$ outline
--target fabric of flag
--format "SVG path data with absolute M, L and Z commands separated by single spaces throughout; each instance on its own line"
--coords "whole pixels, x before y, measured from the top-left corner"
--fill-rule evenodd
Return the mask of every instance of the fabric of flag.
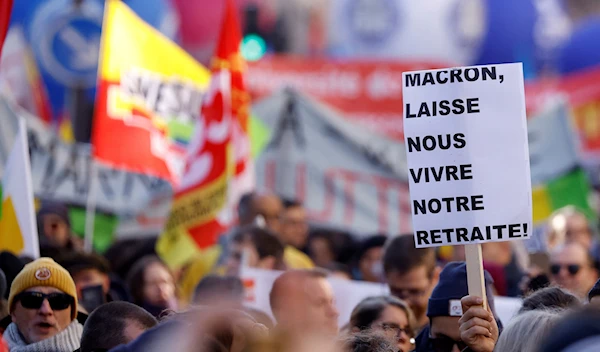
M 39 257 L 39 244 L 34 206 L 34 200 L 26 126 L 23 120 L 19 118 L 19 129 L 13 147 L 6 163 L 2 177 L 1 188 L 0 247 L 0 251 L 6 250 L 19 255 L 26 255 L 35 258 Z
M 226 70 L 214 74 L 203 105 L 201 117 L 196 126 L 195 132 L 190 144 L 184 173 L 174 198 L 172 208 L 164 232 L 159 239 L 156 249 L 164 262 L 172 268 L 179 268 L 193 258 L 201 250 L 214 244 L 225 229 L 217 217 L 227 204 L 229 180 L 233 173 L 231 169 L 233 155 L 230 144 L 232 123 L 230 77 Z
M 13 4 L 13 0 L 4 0 L 0 2 L 0 53 L 1 55 L 3 45 L 8 31 Z
M 553 104 L 549 104 L 546 110 L 528 120 L 528 133 L 532 182 L 533 218 L 534 224 L 539 224 L 546 220 L 556 210 L 568 205 L 573 205 L 590 215 L 591 211 L 588 198 L 591 191 L 589 181 L 584 171 L 580 166 L 578 152 L 576 145 L 568 102 L 557 96 Z
M 130 171 L 144 173 L 168 179 L 177 185 L 184 169 L 186 148 L 192 133 L 194 124 L 199 118 L 203 98 L 210 79 L 210 72 L 198 63 L 182 49 L 139 18 L 124 2 L 117 0 L 107 0 L 106 4 L 101 45 L 97 97 L 92 139 L 94 154 L 99 161 L 124 168 Z
M 587 177 L 585 173 L 582 169 L 578 168 L 558 178 L 551 180 L 545 184 L 532 188 L 533 208 L 533 224 L 545 221 L 554 211 L 571 204 L 588 215 L 593 215 L 593 211 L 589 204 L 589 195 L 591 191 Z
M 232 0 L 225 0 L 225 9 L 218 41 L 211 65 L 211 71 L 215 74 L 219 72 L 229 72 L 230 82 L 226 82 L 230 85 L 231 95 L 231 107 L 233 116 L 232 133 L 232 142 L 235 159 L 235 176 L 231 183 L 228 199 L 228 206 L 220 215 L 220 221 L 225 225 L 231 225 L 236 207 L 240 197 L 245 193 L 253 191 L 255 184 L 254 168 L 252 162 L 252 150 L 250 138 L 250 95 L 245 86 L 245 73 L 247 69 L 246 64 L 240 52 L 240 45 L 242 40 L 241 27 L 236 8 Z
M 39 69 L 34 58 L 30 47 L 25 38 L 24 32 L 22 27 L 18 25 L 13 25 L 8 32 L 2 50 L 2 54 L 0 60 L 0 84 L 6 85 L 6 89 L 1 93 L 15 101 L 18 105 L 39 118 L 46 123 L 50 125 L 52 119 L 50 106 L 46 89 L 39 73 Z

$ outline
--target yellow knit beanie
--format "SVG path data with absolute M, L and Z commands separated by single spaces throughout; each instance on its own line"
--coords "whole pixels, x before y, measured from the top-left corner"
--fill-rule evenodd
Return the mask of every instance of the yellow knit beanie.
M 15 278 L 11 286 L 8 302 L 10 313 L 13 313 L 13 299 L 20 293 L 32 287 L 41 286 L 53 287 L 60 290 L 74 298 L 74 306 L 71 313 L 72 320 L 76 319 L 77 311 L 77 296 L 75 284 L 68 271 L 58 264 L 51 258 L 44 257 L 36 260 L 26 265 Z

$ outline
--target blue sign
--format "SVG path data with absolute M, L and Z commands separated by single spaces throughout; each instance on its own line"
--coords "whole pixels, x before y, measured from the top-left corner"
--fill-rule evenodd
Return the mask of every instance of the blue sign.
M 540 73 L 557 71 L 557 59 L 560 47 L 570 34 L 569 20 L 559 0 L 485 0 L 487 24 L 486 34 L 480 49 L 480 54 L 471 64 L 487 64 L 517 62 L 523 62 L 525 78 L 533 78 Z
M 95 91 L 104 6 L 104 0 L 84 0 L 77 6 L 73 0 L 29 0 L 27 1 L 15 1 L 11 20 L 13 24 L 19 24 L 24 28 L 25 36 L 33 51 L 34 56 L 47 90 L 54 118 L 59 118 L 67 111 L 71 97 L 71 91 L 75 88 L 84 88 L 89 104 L 95 99 Z M 172 39 L 177 35 L 177 17 L 168 0 L 124 0 L 140 17 Z

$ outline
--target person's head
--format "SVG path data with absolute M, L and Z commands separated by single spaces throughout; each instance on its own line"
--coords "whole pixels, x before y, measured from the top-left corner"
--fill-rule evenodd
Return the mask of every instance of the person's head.
M 597 351 L 600 344 L 600 310 L 594 307 L 586 306 L 563 316 L 548 333 L 545 339 L 541 343 L 536 351 L 543 352 L 593 352 Z
M 588 297 L 589 303 L 595 306 L 600 308 L 600 279 L 599 279 L 588 293 Z
M 216 303 L 226 302 L 233 305 L 237 305 L 241 306 L 244 296 L 244 289 L 243 284 L 240 278 L 235 276 L 226 276 L 208 275 L 199 282 L 194 292 L 193 303 L 199 305 L 212 305 Z
M 68 208 L 62 204 L 50 202 L 44 202 L 39 210 L 37 214 L 37 223 L 38 233 L 40 237 L 40 246 L 49 245 L 59 247 L 67 247 L 71 233 L 71 226 L 69 218 Z
M 335 335 L 338 331 L 338 312 L 335 306 L 333 290 L 327 279 L 326 272 L 316 269 L 311 270 L 292 270 L 284 272 L 275 280 L 269 296 L 271 309 L 279 325 L 293 333 L 300 333 L 306 331 L 311 331 L 324 334 Z
M 130 270 L 127 281 L 134 303 L 144 308 L 157 317 L 164 309 L 175 309 L 177 305 L 176 290 L 174 278 L 168 267 L 156 256 L 146 256 L 137 261 Z
M 309 227 L 308 226 L 306 211 L 302 204 L 298 201 L 294 200 L 284 200 L 283 205 L 284 209 L 281 218 L 280 238 L 286 245 L 290 245 L 299 249 L 304 248 L 307 242 L 308 232 Z
M 50 258 L 40 258 L 26 265 L 14 280 L 11 286 L 8 303 L 11 317 L 25 341 L 29 344 L 39 342 L 55 335 L 67 328 L 76 317 L 77 313 L 77 296 L 75 284 L 67 271 Z
M 435 249 L 431 248 L 415 248 L 415 243 L 412 235 L 402 235 L 392 239 L 385 247 L 383 261 L 385 276 L 390 289 L 391 294 L 406 301 L 410 306 L 416 317 L 418 324 L 422 324 L 426 323 L 426 318 L 425 314 L 427 309 L 428 301 L 432 291 L 438 282 L 439 274 L 440 269 L 436 267 Z
M 254 226 L 240 228 L 233 236 L 228 249 L 227 272 L 230 275 L 237 275 L 244 253 L 246 257 L 248 267 L 272 270 L 280 270 L 284 268 L 284 263 L 283 259 L 284 251 L 284 246 L 274 233 L 269 230 Z
M 276 233 L 279 233 L 281 229 L 281 225 L 280 220 L 283 207 L 281 199 L 275 194 L 268 192 L 264 192 L 262 193 L 250 193 L 243 196 L 242 197 L 238 206 L 238 221 L 240 226 L 246 226 L 254 224 L 254 222 L 257 216 L 262 216 L 266 223 L 266 227 Z
M 308 237 L 306 248 L 308 254 L 316 265 L 323 268 L 334 262 L 344 263 L 350 265 L 355 258 L 356 248 L 356 243 L 352 234 L 334 229 L 328 228 L 312 228 Z
M 567 206 L 554 212 L 548 221 L 549 229 L 548 240 L 550 249 L 565 242 L 575 242 L 579 243 L 589 250 L 591 249 L 593 234 L 592 228 L 586 216 L 574 206 Z
M 568 290 L 576 295 L 581 299 L 586 298 L 588 293 L 599 277 L 597 269 L 593 258 L 588 250 L 581 244 L 577 242 L 570 242 L 556 248 L 551 255 L 551 281 L 555 284 Z
M 158 321 L 149 313 L 145 310 L 131 303 L 120 301 L 107 303 L 102 305 L 92 312 L 85 322 L 81 339 L 81 352 L 93 352 L 101 350 L 107 351 L 121 344 L 126 344 L 135 339 L 145 331 L 157 325 Z
M 361 301 L 354 309 L 351 314 L 350 321 L 350 325 L 353 332 L 376 331 L 386 336 L 397 345 L 397 351 L 404 352 L 412 351 L 414 347 L 414 341 L 416 326 L 416 322 L 413 313 L 405 302 L 393 296 L 378 296 L 376 297 L 369 297 Z
M 330 264 L 337 261 L 337 255 L 333 236 L 333 232 L 324 230 L 317 230 L 310 233 L 307 243 L 307 250 L 310 257 L 318 267 L 326 267 Z
M 94 254 L 89 254 L 74 252 L 68 254 L 57 259 L 58 263 L 62 266 L 69 272 L 75 283 L 77 289 L 78 299 L 82 299 L 81 289 L 93 286 L 102 286 L 103 292 L 106 296 L 110 290 L 109 263 L 101 256 Z
M 544 342 L 548 335 L 549 331 L 554 327 L 561 317 L 561 311 L 545 310 L 532 310 L 519 315 L 513 318 L 500 335 L 494 351 L 501 352 L 525 352 L 536 351 L 539 346 Z
M 521 307 L 519 313 L 533 310 L 548 309 L 565 309 L 578 307 L 582 305 L 581 300 L 577 297 L 561 288 L 557 287 L 546 287 L 536 291 L 524 299 Z
M 357 259 L 357 268 L 360 274 L 361 280 L 372 282 L 380 282 L 382 279 L 382 266 L 383 268 L 382 260 L 384 251 L 383 250 L 385 244 L 388 238 L 384 235 L 375 235 L 367 238 L 362 242 L 357 252 L 356 261 Z
M 443 350 L 459 351 L 464 348 L 461 341 L 459 327 L 459 320 L 463 313 L 462 308 L 461 299 L 469 294 L 467 280 L 466 262 L 450 262 L 444 267 L 439 276 L 439 281 L 432 292 L 428 302 L 427 315 L 430 320 L 430 336 L 429 341 L 434 346 L 447 346 L 439 349 Z M 486 291 L 487 301 L 492 312 L 496 317 L 493 292 L 493 280 L 488 272 L 484 270 L 484 276 Z M 498 326 L 501 330 L 501 322 L 496 318 Z
M 343 342 L 343 351 L 346 352 L 406 352 L 404 351 L 399 351 L 387 337 L 377 333 L 371 332 L 363 332 L 354 334 L 346 338 Z

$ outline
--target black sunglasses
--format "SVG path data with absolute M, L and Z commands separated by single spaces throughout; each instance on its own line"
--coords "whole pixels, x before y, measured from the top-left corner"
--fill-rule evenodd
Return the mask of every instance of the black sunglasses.
M 550 270 L 553 275 L 555 275 L 559 274 L 562 268 L 566 267 L 570 275 L 573 276 L 577 274 L 581 268 L 582 267 L 578 264 L 573 264 L 563 265 L 557 264 L 553 264 L 550 266 Z
M 42 305 L 44 300 L 47 299 L 52 310 L 63 310 L 68 308 L 72 305 L 74 301 L 73 297 L 63 293 L 54 293 L 46 294 L 39 292 L 34 292 L 31 291 L 27 292 L 23 292 L 16 296 L 16 300 L 21 302 L 22 306 L 27 309 L 39 309 Z
M 433 351 L 438 352 L 451 352 L 456 345 L 460 351 L 464 350 L 467 346 L 464 342 L 460 341 L 456 341 L 446 336 L 435 338 L 429 338 L 430 343 Z

